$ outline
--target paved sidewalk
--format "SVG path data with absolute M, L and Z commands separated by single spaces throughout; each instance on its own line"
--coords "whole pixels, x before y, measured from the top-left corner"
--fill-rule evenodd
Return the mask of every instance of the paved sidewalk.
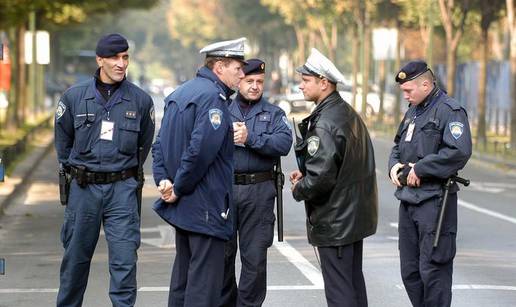
M 13 171 L 9 176 L 5 176 L 5 182 L 0 183 L 0 216 L 3 215 L 4 210 L 23 186 L 30 177 L 34 169 L 48 153 L 53 147 L 53 130 L 46 130 L 39 133 L 36 137 L 34 142 L 30 144 L 30 150 L 21 160 L 16 162 L 17 163 Z

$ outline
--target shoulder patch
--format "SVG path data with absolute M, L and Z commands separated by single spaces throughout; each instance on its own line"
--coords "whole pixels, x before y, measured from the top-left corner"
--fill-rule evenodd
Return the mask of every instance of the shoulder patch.
M 155 123 L 155 114 L 154 105 L 152 105 L 150 109 L 149 114 L 151 120 L 154 125 Z
M 66 105 L 60 100 L 58 103 L 57 108 L 55 114 L 57 120 L 59 120 L 66 111 Z
M 314 156 L 317 152 L 320 144 L 320 138 L 316 136 L 312 136 L 308 138 L 307 143 L 307 149 L 308 153 L 310 156 Z
M 282 116 L 282 119 L 286 126 L 291 130 L 292 130 L 290 123 L 287 118 L 286 116 Z
M 463 124 L 460 122 L 450 122 L 449 124 L 449 128 L 452 135 L 455 139 L 459 139 L 462 134 L 463 134 L 464 128 L 464 124 Z
M 211 124 L 215 130 L 219 128 L 222 122 L 222 114 L 223 114 L 221 110 L 216 108 L 212 108 L 214 109 L 210 109 L 208 114 L 209 118 Z

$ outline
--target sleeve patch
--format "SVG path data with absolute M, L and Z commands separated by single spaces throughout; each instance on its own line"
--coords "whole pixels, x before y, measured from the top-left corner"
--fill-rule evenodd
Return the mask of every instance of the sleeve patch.
M 464 124 L 463 124 L 460 122 L 452 122 L 450 123 L 449 124 L 449 128 L 452 135 L 455 139 L 459 139 L 463 133 L 464 129 Z
M 307 150 L 310 156 L 314 156 L 317 152 L 320 144 L 320 138 L 316 136 L 312 136 L 308 138 L 307 143 Z
M 150 118 L 153 124 L 155 124 L 155 113 L 154 106 L 152 106 L 149 113 Z
M 291 126 L 286 116 L 282 116 L 282 119 L 286 126 L 291 130 L 292 130 Z
M 66 105 L 60 100 L 57 107 L 55 114 L 57 120 L 59 120 L 66 111 Z
M 215 108 L 209 110 L 208 114 L 210 122 L 214 129 L 217 130 L 220 126 L 222 122 L 222 111 L 219 109 Z

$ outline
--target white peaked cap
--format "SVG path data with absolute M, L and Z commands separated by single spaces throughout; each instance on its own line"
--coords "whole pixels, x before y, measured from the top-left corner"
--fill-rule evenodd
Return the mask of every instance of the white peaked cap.
M 312 47 L 311 53 L 306 62 L 303 66 L 297 68 L 296 71 L 301 74 L 310 75 L 316 76 L 320 78 L 325 78 L 334 83 L 344 83 L 344 77 L 340 71 L 336 67 L 333 63 L 320 52 L 316 49 Z
M 200 53 L 205 53 L 207 57 L 210 56 L 220 57 L 235 58 L 240 60 L 244 60 L 244 44 L 247 38 L 243 37 L 238 39 L 218 42 L 206 46 L 200 50 Z

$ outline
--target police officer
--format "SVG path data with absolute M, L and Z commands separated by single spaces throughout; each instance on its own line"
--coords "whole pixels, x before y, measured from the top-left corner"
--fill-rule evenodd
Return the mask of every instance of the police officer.
M 168 306 L 217 306 L 220 299 L 224 272 L 224 243 L 232 237 L 234 230 L 234 212 L 232 198 L 233 164 L 233 133 L 230 114 L 227 108 L 230 97 L 244 75 L 242 68 L 244 64 L 244 38 L 235 40 L 215 43 L 203 48 L 200 52 L 206 54 L 205 65 L 198 70 L 195 78 L 183 84 L 165 99 L 165 110 L 160 131 L 152 149 L 154 179 L 162 196 L 154 205 L 155 212 L 176 229 L 176 253 L 171 280 Z
M 450 189 L 443 225 L 437 248 L 432 247 L 441 199 L 443 192 L 442 186 L 446 179 L 455 174 L 465 166 L 471 154 L 471 135 L 466 111 L 456 100 L 450 97 L 436 85 L 434 75 L 424 61 L 412 61 L 401 68 L 396 77 L 405 99 L 411 104 L 397 132 L 389 161 L 390 179 L 397 188 L 395 196 L 401 201 L 399 211 L 399 244 L 402 278 L 412 306 L 440 307 L 451 306 L 451 296 L 453 261 L 456 250 L 457 216 L 457 184 L 453 185 Z
M 236 284 L 235 271 L 235 261 L 237 250 L 237 238 L 236 234 L 225 246 L 225 274 L 222 295 L 221 306 L 261 306 L 266 296 L 266 280 L 267 250 L 272 244 L 274 232 L 274 199 L 277 192 L 275 187 L 273 165 L 280 157 L 288 154 L 292 143 L 292 136 L 288 121 L 284 113 L 280 108 L 269 103 L 262 97 L 265 77 L 265 63 L 258 59 L 249 59 L 244 69 L 245 78 L 240 81 L 238 94 L 229 107 L 234 129 L 235 152 L 234 153 L 235 173 L 233 185 L 233 197 L 236 210 L 236 227 L 242 265 L 238 289 Z
M 73 179 L 70 187 L 68 204 L 65 211 L 61 235 L 63 246 L 65 250 L 61 266 L 59 291 L 57 299 L 57 306 L 81 306 L 87 283 L 91 259 L 98 240 L 100 228 L 102 222 L 108 243 L 110 282 L 109 293 L 113 306 L 134 306 L 136 298 L 136 272 L 137 250 L 140 244 L 140 218 L 138 212 L 136 179 L 138 163 L 138 148 L 142 147 L 144 160 L 150 149 L 154 131 L 154 115 L 153 102 L 149 95 L 127 80 L 125 76 L 129 58 L 127 40 L 119 34 L 108 34 L 99 40 L 96 49 L 96 60 L 99 67 L 93 78 L 73 86 L 64 93 L 58 104 L 55 117 L 55 145 L 59 163 L 67 169 Z
M 367 306 L 367 296 L 362 267 L 363 239 L 375 233 L 377 225 L 377 190 L 373 147 L 366 127 L 360 117 L 340 96 L 336 89 L 336 84 L 343 81 L 343 77 L 334 64 L 317 50 L 313 48 L 311 54 L 304 65 L 296 70 L 303 75 L 300 88 L 303 92 L 305 99 L 316 103 L 316 109 L 299 124 L 302 139 L 298 140 L 295 147 L 299 169 L 291 173 L 290 178 L 293 196 L 297 201 L 305 201 L 307 233 L 309 242 L 318 248 L 328 306 L 350 307 Z

